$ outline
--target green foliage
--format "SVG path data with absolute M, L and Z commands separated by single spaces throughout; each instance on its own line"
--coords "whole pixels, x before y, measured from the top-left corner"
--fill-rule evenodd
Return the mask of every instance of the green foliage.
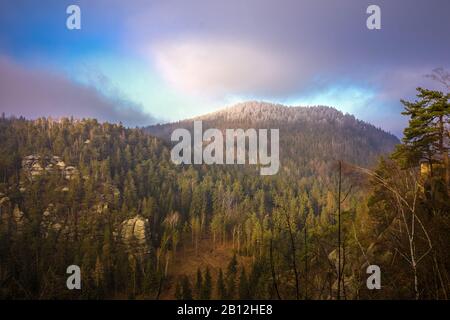
M 249 299 L 250 297 L 250 293 L 248 281 L 244 266 L 243 268 L 242 266 L 241 271 L 239 278 L 239 299 Z
M 188 277 L 185 275 L 182 279 L 181 286 L 182 296 L 182 300 L 192 300 L 193 298 L 191 287 L 191 285 Z
M 418 164 L 420 160 L 425 160 L 430 163 L 443 160 L 446 155 L 448 157 L 448 127 L 450 119 L 450 93 L 446 94 L 438 91 L 429 90 L 421 88 L 417 88 L 419 101 L 411 102 L 401 100 L 406 110 L 401 113 L 410 117 L 409 125 L 404 131 L 403 143 L 397 149 L 393 156 L 400 161 L 403 166 L 414 166 Z
M 219 274 L 217 280 L 217 287 L 216 285 L 217 291 L 217 297 L 220 299 L 227 299 L 227 293 L 224 279 L 222 269 L 219 269 Z
M 0 120 L 0 210 L 1 215 L 0 234 L 0 298 L 158 298 L 170 289 L 177 299 L 209 299 L 213 296 L 222 299 L 295 299 L 297 295 L 314 299 L 332 299 L 336 297 L 337 201 L 335 159 L 342 159 L 351 164 L 370 166 L 379 154 L 389 151 L 396 139 L 366 124 L 327 108 L 304 110 L 305 118 L 294 123 L 267 119 L 257 125 L 264 127 L 281 126 L 282 170 L 275 176 L 259 176 L 255 167 L 247 166 L 176 166 L 171 163 L 168 144 L 140 129 L 128 129 L 121 126 L 89 120 L 64 119 L 57 121 L 42 119 L 31 121 L 4 118 Z M 448 242 L 448 192 L 442 179 L 438 176 L 422 181 L 419 173 L 409 168 L 426 157 L 445 156 L 446 146 L 441 144 L 442 121 L 449 121 L 443 94 L 422 90 L 419 102 L 405 104 L 412 119 L 403 144 L 397 148 L 398 161 L 381 161 L 375 172 L 387 185 L 372 177 L 369 194 L 367 179 L 349 166 L 343 173 L 342 191 L 351 191 L 342 203 L 342 237 L 344 298 L 411 298 L 411 267 L 394 252 L 408 252 L 403 229 L 397 230 L 400 207 L 389 185 L 408 201 L 416 199 L 417 214 L 431 238 L 434 250 L 422 260 L 418 271 L 423 298 L 443 298 L 450 289 L 444 279 L 449 279 Z M 192 270 L 186 275 L 174 279 L 171 272 L 179 267 L 174 261 L 183 263 L 184 250 L 192 246 L 198 258 L 205 242 L 210 242 L 214 250 L 227 248 L 234 253 L 230 261 L 224 261 L 216 277 L 216 269 Z M 124 244 L 120 235 L 121 223 L 137 215 L 148 219 L 151 238 L 150 249 L 142 259 Z M 33 176 L 22 162 L 29 155 L 38 157 L 43 169 L 54 155 L 77 170 L 69 179 L 57 170 Z M 369 262 L 382 265 L 384 293 L 372 293 L 365 289 L 365 268 Z M 83 289 L 81 295 L 65 289 L 66 266 L 76 263 L 82 267 Z M 246 128 L 255 125 L 252 121 L 232 122 L 223 118 L 205 122 L 205 126 Z M 415 249 L 426 253 L 428 244 L 424 230 L 420 229 Z
M 200 299 L 204 300 L 208 300 L 211 299 L 212 287 L 212 280 L 209 268 L 207 267 L 205 271 L 203 285 L 201 290 Z
M 200 268 L 198 268 L 197 271 L 196 278 L 196 282 L 195 284 L 196 294 L 199 299 L 201 296 L 202 291 L 203 287 L 203 277 Z

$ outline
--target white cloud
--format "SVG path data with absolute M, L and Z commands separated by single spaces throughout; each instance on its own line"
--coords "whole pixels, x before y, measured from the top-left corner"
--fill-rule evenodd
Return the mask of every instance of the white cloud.
M 182 92 L 195 95 L 202 95 L 220 97 L 231 93 L 236 94 L 254 94 L 271 95 L 282 94 L 294 88 L 296 75 L 301 68 L 301 63 L 287 53 L 269 47 L 241 41 L 202 39 L 185 39 L 181 41 L 176 40 L 161 42 L 153 46 L 150 50 L 151 57 L 155 62 L 157 68 L 162 75 L 169 83 Z

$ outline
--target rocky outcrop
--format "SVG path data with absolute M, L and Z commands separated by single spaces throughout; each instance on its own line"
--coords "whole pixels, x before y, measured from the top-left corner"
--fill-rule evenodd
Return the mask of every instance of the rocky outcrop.
M 19 205 L 11 203 L 10 198 L 6 196 L 2 193 L 0 193 L 0 229 L 5 231 L 14 233 L 18 235 L 23 234 L 25 224 L 27 220 L 24 212 L 20 210 Z
M 22 161 L 22 168 L 27 176 L 30 180 L 34 180 L 45 173 L 54 174 L 61 174 L 65 179 L 70 180 L 78 174 L 78 170 L 73 166 L 67 166 L 63 160 L 57 156 L 46 157 L 42 157 L 38 155 L 29 155 L 24 157 Z
M 24 212 L 20 210 L 18 206 L 16 205 L 13 211 L 12 216 L 14 225 L 16 229 L 17 234 L 22 234 L 26 220 L 25 215 L 24 217 Z
M 148 219 L 146 219 L 139 215 L 138 215 L 133 218 L 125 220 L 121 225 L 119 235 L 121 241 L 126 247 L 128 253 L 141 257 L 150 253 L 151 244 L 150 237 L 150 231 Z
M 49 204 L 45 211 L 43 212 L 41 222 L 41 226 L 40 224 L 42 234 L 47 238 L 50 233 L 50 231 L 59 232 L 62 230 L 62 225 L 59 220 L 57 214 L 57 213 L 53 204 Z
M 8 197 L 2 193 L 0 193 L 0 227 L 4 227 L 8 225 L 8 220 L 10 215 L 11 209 L 11 203 L 9 197 Z

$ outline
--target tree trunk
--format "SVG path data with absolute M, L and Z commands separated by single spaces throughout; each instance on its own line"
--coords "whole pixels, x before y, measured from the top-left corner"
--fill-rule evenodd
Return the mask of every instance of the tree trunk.
M 304 238 L 305 256 L 305 285 L 304 283 L 305 289 L 305 300 L 309 299 L 308 298 L 308 257 L 307 238 L 307 229 L 306 218 L 306 214 L 305 212 L 305 217 L 304 234 Z
M 273 241 L 271 237 L 270 242 L 270 261 L 271 267 L 272 279 L 273 285 L 277 295 L 278 299 L 281 300 L 281 297 L 278 288 L 276 276 L 274 263 L 273 258 Z
M 299 286 L 298 273 L 296 263 L 296 250 L 294 238 L 291 227 L 290 219 L 289 214 L 290 213 L 286 212 L 286 217 L 289 230 L 290 239 L 292 248 L 292 265 L 295 277 L 296 293 L 296 299 L 299 300 Z

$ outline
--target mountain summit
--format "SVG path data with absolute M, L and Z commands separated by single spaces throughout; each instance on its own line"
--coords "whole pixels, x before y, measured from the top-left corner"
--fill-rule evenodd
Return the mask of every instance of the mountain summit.
M 203 128 L 233 129 L 241 128 L 245 129 L 254 128 L 280 129 L 280 153 L 282 158 L 305 164 L 311 161 L 318 163 L 324 161 L 339 159 L 366 166 L 372 165 L 380 155 L 387 154 L 392 151 L 394 147 L 399 141 L 395 136 L 380 129 L 349 114 L 345 114 L 331 107 L 323 106 L 291 107 L 263 102 L 252 101 L 242 103 L 214 112 L 193 118 L 171 123 L 154 125 L 146 128 L 147 132 L 169 142 L 172 131 L 179 127 L 192 130 L 193 122 L 200 119 L 203 123 Z
M 266 102 L 250 101 L 237 104 L 212 113 L 207 114 L 194 118 L 196 120 L 212 120 L 216 119 L 232 121 L 241 121 L 246 119 L 250 119 L 254 122 L 278 121 L 291 123 L 308 121 L 311 122 L 326 120 L 340 119 L 350 115 L 345 115 L 334 108 L 326 106 L 287 106 L 279 104 L 275 104 Z

